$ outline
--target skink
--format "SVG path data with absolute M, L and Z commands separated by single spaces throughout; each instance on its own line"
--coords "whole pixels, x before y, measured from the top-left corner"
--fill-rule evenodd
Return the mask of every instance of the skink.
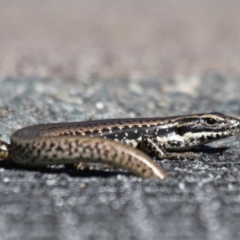
M 96 162 L 105 163 L 128 170 L 131 173 L 141 177 L 150 178 L 156 178 L 165 179 L 166 175 L 162 168 L 149 157 L 148 154 L 154 155 L 161 159 L 168 159 L 177 158 L 184 156 L 185 152 L 206 143 L 228 137 L 234 135 L 240 131 L 240 119 L 219 113 L 205 113 L 203 114 L 198 114 L 159 118 L 111 119 L 80 122 L 58 123 L 42 124 L 25 127 L 13 133 L 10 139 L 10 144 L 0 141 L 0 158 L 4 160 L 8 159 L 18 164 L 30 166 L 42 166 L 54 164 L 69 164 L 81 162 Z

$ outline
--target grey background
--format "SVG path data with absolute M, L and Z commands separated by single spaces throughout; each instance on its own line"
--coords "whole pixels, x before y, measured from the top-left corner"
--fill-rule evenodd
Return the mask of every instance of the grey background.
M 125 1 L 116 2 L 104 0 L 94 1 L 52 1 L 17 1 L 11 4 L 6 1 L 0 1 L 0 110 L 1 123 L 0 128 L 1 139 L 9 142 L 9 136 L 16 130 L 27 125 L 46 122 L 74 121 L 122 117 L 161 116 L 217 111 L 236 116 L 240 116 L 239 101 L 240 80 L 239 73 L 239 37 L 239 1 L 209 1 L 193 2 L 189 0 L 177 1 Z M 23 169 L 8 162 L 0 162 L 0 225 L 1 239 L 239 239 L 240 207 L 240 184 L 239 135 L 213 144 L 219 151 L 204 150 L 196 160 L 172 161 L 166 160 L 159 162 L 170 176 L 165 181 L 156 181 L 134 177 L 122 171 L 101 169 L 77 171 L 63 168 L 43 170 L 37 169 Z M 223 146 L 232 148 L 221 152 Z

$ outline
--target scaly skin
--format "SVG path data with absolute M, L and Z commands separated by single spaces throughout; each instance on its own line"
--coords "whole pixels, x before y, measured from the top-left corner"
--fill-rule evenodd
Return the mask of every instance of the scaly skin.
M 0 141 L 0 159 L 9 159 L 18 164 L 24 165 L 39 166 L 54 164 L 66 164 L 84 162 L 95 162 L 106 163 L 118 167 L 123 168 L 138 176 L 149 178 L 159 178 L 163 179 L 167 176 L 162 169 L 147 156 L 144 152 L 153 154 L 160 158 L 178 158 L 181 154 L 175 152 L 188 150 L 203 144 L 237 134 L 240 128 L 240 120 L 236 118 L 224 115 L 220 113 L 206 113 L 163 118 L 112 119 L 108 120 L 99 120 L 82 122 L 41 124 L 27 127 L 16 131 L 11 137 L 11 141 L 10 145 Z M 135 148 L 140 148 L 141 151 Z

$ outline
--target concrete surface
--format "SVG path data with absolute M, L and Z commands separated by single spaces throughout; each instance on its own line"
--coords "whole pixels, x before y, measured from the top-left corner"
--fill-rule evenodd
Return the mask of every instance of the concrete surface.
M 8 141 L 11 133 L 24 126 L 36 123 L 70 121 L 123 117 L 158 116 L 166 116 L 202 112 L 217 111 L 236 116 L 240 116 L 239 101 L 240 80 L 239 69 L 239 1 L 202 1 L 198 3 L 190 1 L 123 1 L 116 3 L 107 0 L 91 1 L 23 1 L 12 4 L 0 0 L 0 112 L 1 122 L 0 129 L 1 139 Z M 236 136 L 213 144 L 217 150 L 203 149 L 196 160 L 168 161 L 159 162 L 169 174 L 169 178 L 163 181 L 144 180 L 117 170 L 87 170 L 77 171 L 63 167 L 42 170 L 38 169 L 24 169 L 7 162 L 0 162 L 0 239 L 91 239 L 143 239 L 240 239 L 240 206 L 240 152 L 239 145 L 240 137 Z

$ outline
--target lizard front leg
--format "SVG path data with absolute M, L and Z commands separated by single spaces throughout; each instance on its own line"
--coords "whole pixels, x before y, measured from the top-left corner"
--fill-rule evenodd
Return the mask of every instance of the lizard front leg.
M 142 138 L 141 142 L 138 144 L 137 148 L 138 148 L 145 152 L 153 155 L 158 157 L 160 159 L 167 159 L 171 160 L 178 159 L 189 159 L 196 158 L 196 154 L 195 154 L 192 152 L 168 152 L 165 148 L 166 143 L 164 141 L 160 141 L 159 139 L 151 137 L 148 135 L 144 135 Z

